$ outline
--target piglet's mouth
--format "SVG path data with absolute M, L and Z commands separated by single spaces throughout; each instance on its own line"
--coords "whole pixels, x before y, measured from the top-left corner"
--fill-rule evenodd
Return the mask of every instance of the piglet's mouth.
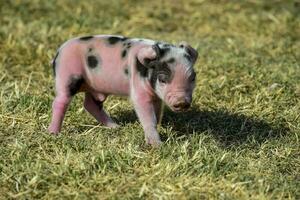
M 184 112 L 185 112 L 189 109 L 179 109 L 171 108 L 172 111 L 177 113 Z

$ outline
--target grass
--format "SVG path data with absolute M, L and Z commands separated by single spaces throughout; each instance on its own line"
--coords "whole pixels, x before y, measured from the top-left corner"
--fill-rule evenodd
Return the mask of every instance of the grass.
M 0 11 L 0 188 L 0 199 L 208 199 L 300 199 L 300 147 L 299 143 L 300 129 L 300 5 L 294 1 L 196 1 L 135 1 L 91 1 L 67 0 L 61 1 L 21 0 L 1 2 Z M 51 105 L 54 95 L 54 84 L 50 62 L 60 44 L 69 38 L 92 34 L 120 34 L 132 37 L 144 37 L 176 43 L 185 40 L 199 50 L 200 58 L 195 67 L 198 76 L 192 109 L 188 113 L 176 114 L 166 110 L 160 132 L 165 141 L 161 148 L 153 149 L 145 144 L 142 129 L 128 101 L 115 97 L 110 97 L 105 106 L 110 113 L 122 126 L 113 130 L 99 126 L 82 108 L 82 95 L 76 96 L 67 114 L 61 135 L 57 137 L 48 134 L 46 128 L 50 121 Z

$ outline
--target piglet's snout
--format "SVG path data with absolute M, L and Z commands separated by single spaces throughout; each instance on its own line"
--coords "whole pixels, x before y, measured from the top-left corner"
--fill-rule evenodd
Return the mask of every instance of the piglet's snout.
M 188 109 L 191 105 L 191 98 L 189 97 L 180 97 L 182 98 L 177 98 L 173 99 L 176 100 L 172 102 L 175 102 L 171 104 L 172 109 L 175 111 L 184 111 Z

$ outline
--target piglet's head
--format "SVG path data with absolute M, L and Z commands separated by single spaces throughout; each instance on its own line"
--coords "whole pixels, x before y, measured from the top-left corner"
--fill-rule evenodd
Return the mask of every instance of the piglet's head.
M 192 100 L 192 95 L 195 85 L 196 74 L 193 68 L 198 56 L 198 52 L 186 43 L 182 43 L 178 46 L 164 43 L 154 44 L 151 48 L 146 48 L 138 53 L 138 60 L 137 69 L 142 77 L 149 81 L 151 86 L 159 98 L 161 98 L 173 111 L 177 112 L 186 110 L 190 107 Z

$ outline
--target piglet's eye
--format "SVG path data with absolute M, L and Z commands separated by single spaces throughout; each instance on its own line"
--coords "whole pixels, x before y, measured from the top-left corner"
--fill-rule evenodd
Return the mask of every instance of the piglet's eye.
M 166 75 L 162 74 L 159 74 L 158 77 L 159 82 L 162 83 L 166 83 L 167 82 L 167 78 Z
M 162 83 L 166 83 L 166 80 L 162 79 L 159 79 L 159 82 Z

